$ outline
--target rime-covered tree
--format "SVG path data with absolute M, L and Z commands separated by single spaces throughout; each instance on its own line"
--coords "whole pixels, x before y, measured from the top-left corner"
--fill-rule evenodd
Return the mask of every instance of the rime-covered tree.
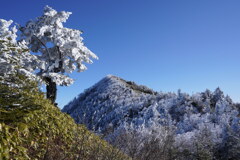
M 36 68 L 38 61 L 36 57 L 36 56 L 30 54 L 29 51 L 28 47 L 26 45 L 25 41 L 19 42 L 15 39 L 17 39 L 17 33 L 16 35 L 17 30 L 15 26 L 14 26 L 10 28 L 11 25 L 13 21 L 11 20 L 8 21 L 3 19 L 0 19 L 0 83 L 14 86 L 18 87 L 14 81 L 15 81 L 18 76 L 23 76 L 26 78 L 32 79 L 37 77 L 33 74 L 33 72 Z
M 56 97 L 57 85 L 67 86 L 72 84 L 73 80 L 66 74 L 71 73 L 75 70 L 79 72 L 83 71 L 87 69 L 84 63 L 92 63 L 91 58 L 97 59 L 99 58 L 84 45 L 80 30 L 73 29 L 64 27 L 63 24 L 68 19 L 72 12 L 66 12 L 64 11 L 58 12 L 47 5 L 44 9 L 43 15 L 39 17 L 35 20 L 31 20 L 27 22 L 25 26 L 21 26 L 20 30 L 22 34 L 22 39 L 26 41 L 28 46 L 33 53 L 36 53 L 37 58 L 40 62 L 37 67 L 39 68 L 37 75 L 41 77 L 44 81 L 47 87 L 47 98 L 51 100 L 54 104 Z

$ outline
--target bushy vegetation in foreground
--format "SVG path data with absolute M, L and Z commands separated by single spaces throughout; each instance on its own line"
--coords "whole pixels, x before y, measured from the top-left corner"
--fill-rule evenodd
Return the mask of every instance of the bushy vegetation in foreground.
M 19 79 L 14 79 L 15 83 L 19 83 L 13 87 L 9 87 L 10 85 L 0 84 L 0 159 L 49 159 L 47 160 L 55 159 L 59 160 L 64 159 L 79 159 L 84 160 L 105 159 L 103 160 L 112 159 L 129 159 L 116 149 L 112 147 L 106 142 L 102 140 L 97 136 L 87 130 L 84 126 L 75 124 L 74 120 L 68 115 L 63 113 L 56 107 L 52 105 L 49 101 L 45 99 L 43 94 L 38 91 L 37 85 L 32 82 L 26 82 L 29 84 L 23 83 L 21 78 Z

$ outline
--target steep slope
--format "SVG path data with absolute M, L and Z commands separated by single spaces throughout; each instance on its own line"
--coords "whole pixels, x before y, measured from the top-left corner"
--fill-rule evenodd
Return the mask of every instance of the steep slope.
M 134 117 L 144 109 L 147 109 L 156 99 L 156 92 L 144 86 L 137 86 L 134 82 L 126 81 L 116 76 L 108 75 L 99 82 L 92 87 L 88 89 L 82 94 L 81 94 L 66 106 L 63 108 L 63 112 L 66 112 L 72 116 L 76 121 L 76 122 L 86 124 L 89 129 L 96 131 L 103 131 L 107 129 L 108 125 L 113 125 L 115 128 L 120 126 L 122 121 L 127 121 Z

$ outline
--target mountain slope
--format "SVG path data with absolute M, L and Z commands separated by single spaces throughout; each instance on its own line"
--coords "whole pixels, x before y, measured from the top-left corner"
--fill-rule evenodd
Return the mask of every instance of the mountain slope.
M 137 85 L 133 82 L 127 81 L 115 76 L 109 75 L 87 90 L 76 98 L 63 108 L 62 112 L 66 112 L 72 116 L 77 122 L 86 124 L 88 128 L 97 132 L 104 132 L 108 127 L 113 125 L 113 128 L 116 129 L 126 123 L 132 123 L 136 126 L 149 126 L 154 123 L 165 125 L 175 125 L 178 129 L 178 133 L 184 133 L 192 130 L 198 128 L 199 125 L 207 121 L 221 125 L 230 121 L 230 118 L 233 124 L 237 118 L 239 113 L 237 104 L 234 104 L 230 98 L 224 96 L 222 91 L 218 88 L 212 93 L 208 89 L 207 91 L 190 96 L 187 94 L 179 92 L 178 94 L 156 92 L 144 86 Z M 190 124 L 186 126 L 185 122 Z
M 189 153 L 200 153 L 198 145 L 203 146 L 204 151 L 208 146 L 213 146 L 218 150 L 213 152 L 220 157 L 229 157 L 228 152 L 222 152 L 223 148 L 226 151 L 229 146 L 233 147 L 234 153 L 240 154 L 240 152 L 236 152 L 236 148 L 240 148 L 240 113 L 239 115 L 240 105 L 233 103 L 229 96 L 224 96 L 223 92 L 218 88 L 213 92 L 206 90 L 205 92 L 197 93 L 191 96 L 180 91 L 177 94 L 173 93 L 168 93 L 156 92 L 144 86 L 138 85 L 133 82 L 127 81 L 115 76 L 109 75 L 81 94 L 62 109 L 74 118 L 77 123 L 85 124 L 91 130 L 99 134 L 104 135 L 106 140 L 113 144 L 120 143 L 115 141 L 120 136 L 120 140 L 124 139 L 128 135 L 134 133 L 134 136 L 141 135 L 142 139 L 149 139 L 146 137 L 157 137 L 162 140 L 172 134 L 173 138 L 172 142 L 179 152 L 189 149 Z M 144 146 L 144 144 L 138 144 L 138 146 Z M 210 157 L 214 154 L 209 152 Z M 224 153 L 227 153 L 228 155 L 220 155 Z M 123 132 L 128 133 L 123 135 Z M 139 139 L 135 141 L 141 141 Z M 187 157 L 189 159 L 193 157 Z M 139 154 L 141 154 L 139 149 Z M 232 139 L 230 144 L 231 137 Z
M 109 75 L 96 84 L 92 87 L 88 89 L 76 99 L 75 99 L 66 106 L 61 110 L 68 113 L 79 123 L 83 123 L 87 125 L 91 129 L 96 131 L 99 130 L 106 130 L 106 124 L 110 124 L 115 126 L 119 126 L 121 120 L 130 118 L 139 111 L 151 104 L 151 99 L 155 99 L 157 93 L 150 89 L 144 86 L 137 86 L 134 82 L 126 81 L 120 78 L 115 76 Z

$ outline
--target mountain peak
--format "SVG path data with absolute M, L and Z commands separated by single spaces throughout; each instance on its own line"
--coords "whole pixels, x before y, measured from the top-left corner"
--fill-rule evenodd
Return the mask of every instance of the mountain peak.
M 86 90 L 70 103 L 64 107 L 63 111 L 69 113 L 74 118 L 77 123 L 81 123 L 87 125 L 88 128 L 96 132 L 104 134 L 109 131 L 109 127 L 113 127 L 113 132 L 116 133 L 127 125 L 131 125 L 134 127 L 142 127 L 150 131 L 152 126 L 170 126 L 176 129 L 176 133 L 183 135 L 188 132 L 194 132 L 206 124 L 210 126 L 218 125 L 220 127 L 227 122 L 233 126 L 237 125 L 235 120 L 231 122 L 231 119 L 238 119 L 237 116 L 239 113 L 235 104 L 228 98 L 226 99 L 223 93 L 218 89 L 213 93 L 209 91 L 201 93 L 197 93 L 191 96 L 187 94 L 179 94 L 155 92 L 145 86 L 138 85 L 134 82 L 125 80 L 119 77 L 112 75 L 108 75 L 90 88 Z
M 112 78 L 117 78 L 119 77 L 109 74 L 104 78 L 114 79 Z
M 156 94 L 158 93 L 149 88 L 143 85 L 139 85 L 132 81 L 128 81 L 116 76 L 110 74 L 108 75 L 104 78 L 103 79 L 102 81 L 109 81 L 109 80 L 114 82 L 117 83 L 119 84 L 117 85 L 122 85 L 134 91 L 135 92 L 149 94 Z
M 114 75 L 108 74 L 107 76 L 103 78 L 100 82 L 103 80 L 104 81 L 105 80 L 106 81 L 110 81 L 108 80 L 112 81 L 119 82 L 121 83 L 123 80 L 123 79 L 119 77 Z
M 142 85 L 138 85 L 134 82 L 125 80 L 119 77 L 112 75 L 108 75 L 91 87 L 87 89 L 81 94 L 67 105 L 63 109 L 63 111 L 68 113 L 77 117 L 79 113 L 83 114 L 88 112 L 93 119 L 100 120 L 94 115 L 98 112 L 101 112 L 101 114 L 106 114 L 102 107 L 109 108 L 107 107 L 114 108 L 120 105 L 123 106 L 126 110 L 124 114 L 128 115 L 128 109 L 131 109 L 132 107 L 128 101 L 133 101 L 141 99 L 146 100 L 148 99 L 145 97 L 154 97 L 158 93 L 147 87 Z M 86 117 L 81 116 L 81 118 L 75 119 L 77 122 L 82 123 Z M 113 105 L 113 103 L 117 103 L 117 105 Z M 87 127 L 92 128 L 92 125 Z M 143 103 L 148 103 L 147 101 Z M 112 118 L 107 118 L 110 120 Z M 133 106 L 136 107 L 138 106 Z

